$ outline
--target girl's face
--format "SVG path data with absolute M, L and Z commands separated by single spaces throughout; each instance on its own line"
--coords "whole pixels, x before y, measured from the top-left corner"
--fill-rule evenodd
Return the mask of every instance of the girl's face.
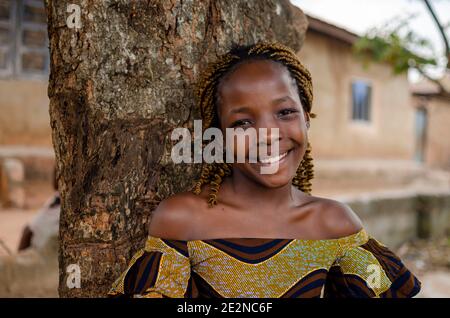
M 244 150 L 245 156 L 245 163 L 233 163 L 233 167 L 250 179 L 266 187 L 275 188 L 283 186 L 291 182 L 305 153 L 308 141 L 306 122 L 308 118 L 302 107 L 295 83 L 286 67 L 275 62 L 267 60 L 257 60 L 242 64 L 219 85 L 218 95 L 219 99 L 218 108 L 219 121 L 222 131 L 225 137 L 225 128 L 240 128 L 245 129 L 252 128 L 256 130 L 257 141 L 252 143 L 247 139 Z M 271 128 L 278 128 L 279 153 L 280 159 L 275 164 L 279 168 L 273 173 L 269 174 L 261 173 L 261 167 L 268 166 L 259 160 L 259 154 L 257 163 L 249 162 L 250 144 L 258 145 L 258 155 L 261 144 L 267 143 L 267 154 L 269 155 L 275 151 L 273 140 L 274 132 Z M 259 128 L 266 128 L 267 135 L 260 135 Z M 236 145 L 233 150 L 236 158 L 237 149 Z

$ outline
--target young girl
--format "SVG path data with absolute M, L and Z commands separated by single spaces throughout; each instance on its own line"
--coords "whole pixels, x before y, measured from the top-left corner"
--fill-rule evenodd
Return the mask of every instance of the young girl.
M 267 135 L 258 135 L 258 142 L 264 140 L 269 150 L 269 158 L 258 158 L 258 162 L 220 163 L 203 164 L 200 178 L 190 192 L 179 193 L 161 202 L 153 213 L 146 245 L 134 255 L 128 267 L 114 283 L 108 296 L 162 297 L 413 297 L 420 289 L 420 283 L 395 254 L 367 233 L 359 219 L 349 206 L 334 200 L 310 195 L 313 167 L 308 132 L 311 118 L 317 117 L 311 111 L 313 98 L 311 76 L 291 49 L 281 44 L 262 41 L 254 45 L 235 47 L 207 69 L 198 84 L 197 95 L 202 114 L 203 128 L 217 127 L 225 134 L 225 128 L 267 128 Z M 263 174 L 260 168 L 275 164 L 279 167 L 275 173 Z M 270 157 L 271 145 L 278 140 L 279 155 Z M 249 153 L 249 145 L 245 143 L 246 160 Z M 278 128 L 278 138 L 273 132 Z

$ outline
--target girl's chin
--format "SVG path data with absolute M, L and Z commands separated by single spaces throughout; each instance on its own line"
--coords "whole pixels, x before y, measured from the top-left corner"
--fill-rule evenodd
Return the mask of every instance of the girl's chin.
M 273 175 L 267 174 L 260 174 L 262 175 L 258 175 L 258 182 L 263 185 L 270 188 L 279 188 L 285 186 L 290 183 L 294 176 L 290 175 L 278 174 Z

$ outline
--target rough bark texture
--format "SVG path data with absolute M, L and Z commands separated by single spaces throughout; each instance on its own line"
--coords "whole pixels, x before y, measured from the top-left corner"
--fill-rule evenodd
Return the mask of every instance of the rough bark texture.
M 188 187 L 198 172 L 199 165 L 173 165 L 170 159 L 171 146 L 170 133 L 176 127 L 192 127 L 194 119 L 199 117 L 192 91 L 193 85 L 204 65 L 228 49 L 231 42 L 252 43 L 260 39 L 276 40 L 299 50 L 303 42 L 307 23 L 304 14 L 287 0 L 233 1 L 216 0 L 196 1 L 142 1 L 46 0 L 51 58 L 51 70 L 49 88 L 51 125 L 56 155 L 59 187 L 62 197 L 62 210 L 60 228 L 60 277 L 59 292 L 61 297 L 93 297 L 104 296 L 113 281 L 125 267 L 134 252 L 142 246 L 147 234 L 146 223 L 156 201 Z M 66 26 L 67 7 L 71 2 L 81 6 L 82 29 L 71 29 Z M 71 264 L 79 264 L 81 271 L 81 288 L 68 289 L 66 267 Z

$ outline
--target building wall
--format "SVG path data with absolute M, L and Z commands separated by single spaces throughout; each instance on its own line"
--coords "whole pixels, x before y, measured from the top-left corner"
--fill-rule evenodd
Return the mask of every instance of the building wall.
M 426 98 L 417 96 L 418 97 L 414 97 L 414 107 L 425 107 L 427 114 L 427 120 L 425 138 L 424 162 L 430 167 L 446 169 L 450 170 L 450 144 L 449 140 L 450 134 L 450 100 L 436 97 L 430 97 Z
M 450 136 L 450 101 L 442 99 L 434 99 L 429 103 L 428 112 L 429 124 L 427 127 L 427 132 L 428 134 L 425 155 L 426 161 L 430 166 L 450 169 L 450 144 L 449 140 Z
M 49 56 L 47 30 L 47 18 L 43 0 L 0 0 L 0 138 L 0 145 L 52 146 L 48 109 L 49 101 L 47 94 L 47 84 L 49 69 Z
M 52 147 L 51 133 L 49 113 L 49 100 L 47 94 L 47 82 L 35 80 L 0 80 L 0 145 L 26 145 L 45 146 Z
M 308 30 L 304 45 L 298 54 L 302 62 L 310 71 L 313 77 L 314 95 L 313 112 L 317 114 L 316 118 L 311 121 L 310 135 L 313 157 L 328 158 L 375 158 L 412 159 L 414 146 L 414 117 L 406 74 L 395 76 L 391 75 L 391 70 L 387 65 L 371 64 L 367 70 L 362 65 L 352 54 L 350 45 L 330 37 Z M 355 122 L 351 120 L 352 103 L 351 94 L 351 83 L 352 79 L 363 79 L 371 81 L 372 89 L 371 122 L 367 123 Z
M 336 197 L 334 198 L 349 205 L 362 221 L 366 229 L 371 235 L 390 247 L 398 247 L 406 241 L 417 238 L 437 238 L 441 237 L 450 230 L 450 193 L 448 189 L 436 190 L 428 191 L 403 190 L 386 193 L 373 193 L 365 197 Z

